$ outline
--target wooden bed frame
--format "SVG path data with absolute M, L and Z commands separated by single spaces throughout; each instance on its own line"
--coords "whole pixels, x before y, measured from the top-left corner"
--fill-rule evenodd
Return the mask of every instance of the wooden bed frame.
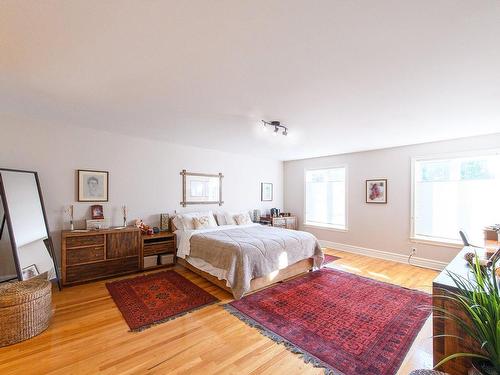
M 312 270 L 315 261 L 311 258 L 308 258 L 293 264 L 272 274 L 252 279 L 250 286 L 250 290 L 245 294 L 249 294 L 285 280 L 295 277 Z M 231 287 L 226 286 L 226 280 L 220 280 L 216 277 L 193 266 L 184 259 L 176 257 L 176 263 L 192 271 L 210 282 L 232 294 Z M 169 227 L 173 233 L 176 229 L 175 225 L 173 222 L 173 217 L 170 217 L 169 222 Z
M 313 258 L 308 258 L 293 264 L 285 268 L 266 276 L 251 279 L 250 290 L 244 295 L 252 293 L 277 283 L 297 276 L 310 271 L 313 267 Z M 177 263 L 197 274 L 212 283 L 232 294 L 232 289 L 226 286 L 226 280 L 220 280 L 216 277 L 195 267 L 182 258 L 177 258 Z

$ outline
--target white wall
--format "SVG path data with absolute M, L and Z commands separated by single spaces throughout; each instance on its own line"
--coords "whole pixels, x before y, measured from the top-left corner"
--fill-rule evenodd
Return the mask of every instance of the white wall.
M 448 262 L 457 254 L 458 248 L 431 245 L 420 243 L 410 243 L 411 181 L 411 158 L 421 156 L 466 150 L 476 150 L 498 148 L 500 144 L 500 134 L 467 138 L 457 140 L 431 143 L 387 149 L 284 162 L 284 195 L 285 209 L 299 215 L 302 224 L 304 215 L 304 169 L 327 167 L 339 165 L 347 165 L 348 181 L 348 231 L 344 232 L 306 227 L 301 228 L 312 232 L 321 240 L 332 242 L 349 250 L 370 253 L 369 248 L 390 253 L 381 255 L 398 260 L 405 261 L 403 256 L 408 256 L 411 245 L 417 247 L 417 257 L 440 262 Z M 388 178 L 388 204 L 365 204 L 365 179 Z M 433 262 L 422 262 L 428 264 Z
M 104 203 L 105 217 L 111 217 L 114 225 L 121 225 L 120 207 L 125 203 L 129 209 L 130 222 L 140 217 L 148 224 L 159 225 L 159 214 L 164 212 L 204 210 L 238 210 L 283 208 L 282 184 L 283 178 L 283 163 L 280 161 L 191 147 L 119 135 L 97 130 L 45 124 L 7 115 L 0 115 L 0 167 L 22 169 L 38 171 L 50 226 L 59 260 L 60 238 L 60 229 L 70 226 L 63 214 L 63 208 L 73 203 L 75 210 L 75 220 L 83 220 L 90 217 L 90 203 L 76 203 L 75 173 L 76 169 L 92 169 L 109 171 L 109 203 Z M 179 174 L 182 169 L 195 172 L 210 173 L 223 173 L 223 206 L 213 205 L 204 205 L 181 207 L 181 178 Z M 272 182 L 274 186 L 274 202 L 260 202 L 260 182 Z M 4 237 L 1 246 L 5 255 L 7 245 Z M 7 263 L 0 258 L 0 265 Z M 0 275 L 8 271 L 0 269 Z M 208 138 L 207 146 L 211 145 Z

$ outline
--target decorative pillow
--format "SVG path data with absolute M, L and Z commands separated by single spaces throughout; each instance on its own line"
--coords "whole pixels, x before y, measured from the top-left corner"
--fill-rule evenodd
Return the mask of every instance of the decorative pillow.
M 224 212 L 216 212 L 215 215 L 217 223 L 220 226 L 226 225 L 228 224 L 226 218 L 226 217 Z
M 251 224 L 252 222 L 248 213 L 242 213 L 240 214 L 236 215 L 235 214 L 234 219 L 238 226 L 239 225 Z
M 187 230 L 191 230 L 196 229 L 194 225 L 193 219 L 196 217 L 197 218 L 204 216 L 208 217 L 210 222 L 210 227 L 214 227 L 218 226 L 213 215 L 212 211 L 207 211 L 209 212 L 197 212 L 187 213 L 182 215 L 182 220 L 184 225 L 184 229 Z
M 193 224 L 195 229 L 205 229 L 214 227 L 213 223 L 211 221 L 209 216 L 201 216 L 199 217 L 193 217 Z M 212 217 L 213 219 L 213 214 Z

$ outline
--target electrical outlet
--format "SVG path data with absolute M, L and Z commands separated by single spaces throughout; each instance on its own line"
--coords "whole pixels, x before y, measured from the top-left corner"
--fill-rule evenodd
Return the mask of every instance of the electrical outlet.
M 417 251 L 417 248 L 416 247 L 412 247 L 411 250 L 411 255 L 415 255 Z

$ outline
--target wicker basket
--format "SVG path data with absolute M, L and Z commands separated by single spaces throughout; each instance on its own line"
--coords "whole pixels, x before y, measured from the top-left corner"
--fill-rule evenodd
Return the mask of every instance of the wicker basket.
M 0 284 L 0 347 L 13 344 L 30 338 L 37 335 L 43 331 L 48 327 L 52 311 L 51 304 L 51 283 L 44 278 L 40 277 L 36 277 L 26 281 Z

